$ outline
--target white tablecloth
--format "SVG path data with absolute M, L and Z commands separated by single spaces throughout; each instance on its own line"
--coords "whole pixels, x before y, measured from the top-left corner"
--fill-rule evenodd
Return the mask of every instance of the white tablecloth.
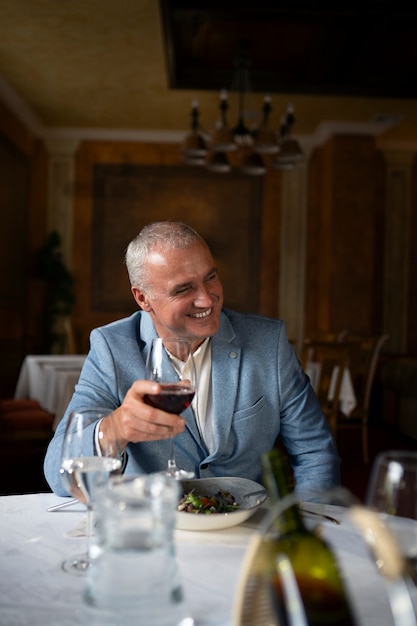
M 353 409 L 355 408 L 357 401 L 349 369 L 347 367 L 344 371 L 342 381 L 340 393 L 340 410 L 344 415 L 349 416 Z M 316 392 L 320 377 L 320 364 L 316 362 L 308 362 L 305 370 L 310 379 L 311 385 Z M 337 365 L 333 370 L 329 388 L 328 400 L 332 400 L 334 396 L 334 390 L 339 370 Z
M 68 531 L 78 524 L 84 515 L 83 507 L 78 504 L 73 507 L 52 513 L 47 512 L 48 507 L 64 500 L 52 494 L 33 494 L 20 496 L 5 496 L 0 498 L 0 626 L 77 626 L 84 623 L 82 617 L 82 596 L 84 580 L 61 571 L 61 563 L 63 559 L 84 549 L 86 537 L 68 537 Z M 176 550 L 181 571 L 186 599 L 197 626 L 233 626 L 232 616 L 238 581 L 250 539 L 263 511 L 259 511 L 245 523 L 233 528 L 208 532 L 175 531 Z M 340 526 L 324 520 L 322 527 L 324 535 L 332 545 L 340 560 L 346 583 L 358 615 L 358 626 L 392 626 L 393 622 L 388 601 L 382 581 L 359 534 L 347 519 L 343 508 L 326 506 L 325 511 L 341 519 Z
M 54 428 L 62 417 L 71 398 L 85 359 L 85 355 L 30 355 L 25 358 L 18 379 L 15 392 L 15 399 L 28 398 L 37 400 L 42 407 L 55 415 Z

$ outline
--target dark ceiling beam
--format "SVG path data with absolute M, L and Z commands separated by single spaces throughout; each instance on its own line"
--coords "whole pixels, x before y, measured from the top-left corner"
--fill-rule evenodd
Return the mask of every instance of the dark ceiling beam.
M 245 39 L 249 42 L 250 70 L 253 91 L 259 92 L 402 98 L 417 98 L 417 82 L 414 78 L 417 66 L 417 7 L 408 7 L 406 3 L 383 0 L 366 0 L 348 2 L 312 2 L 308 0 L 293 0 L 285 2 L 275 2 L 272 8 L 265 0 L 239 4 L 239 10 L 233 2 L 187 2 L 183 0 L 161 0 L 162 21 L 169 86 L 174 89 L 201 90 L 229 89 L 232 83 L 234 61 L 240 40 Z

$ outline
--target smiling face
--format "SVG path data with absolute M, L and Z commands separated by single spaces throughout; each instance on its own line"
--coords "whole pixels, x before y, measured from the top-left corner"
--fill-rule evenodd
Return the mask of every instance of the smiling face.
M 147 283 L 151 287 L 145 292 L 132 285 L 132 293 L 138 305 L 150 314 L 159 336 L 164 337 L 174 336 L 187 338 L 191 340 L 195 348 L 207 337 L 217 333 L 221 309 L 223 305 L 223 291 L 210 250 L 203 242 L 196 241 L 186 248 L 162 250 L 155 248 L 149 255 L 146 267 Z

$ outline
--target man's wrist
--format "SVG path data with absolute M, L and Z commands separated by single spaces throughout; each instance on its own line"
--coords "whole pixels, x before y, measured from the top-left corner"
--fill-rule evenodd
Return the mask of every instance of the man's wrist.
M 105 418 L 101 418 L 97 423 L 95 428 L 94 437 L 94 442 L 95 452 L 99 457 L 103 456 L 100 444 L 100 440 L 103 434 L 101 430 L 101 424 Z M 120 456 L 122 463 L 121 472 L 123 473 L 126 466 L 127 460 L 127 454 L 124 448 L 120 450 Z
M 100 430 L 101 424 L 104 418 L 101 418 L 97 423 L 95 428 L 94 437 L 94 441 L 95 451 L 97 455 L 98 456 L 102 456 L 102 452 L 100 444 L 100 436 L 101 432 Z

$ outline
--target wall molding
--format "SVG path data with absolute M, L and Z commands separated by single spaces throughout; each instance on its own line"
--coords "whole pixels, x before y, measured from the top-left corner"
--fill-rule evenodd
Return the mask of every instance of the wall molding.
M 69 140 L 78 142 L 88 140 L 93 141 L 151 143 L 168 143 L 181 144 L 188 129 L 168 131 L 154 129 L 122 129 L 67 127 L 47 127 L 12 87 L 4 77 L 0 74 L 0 98 L 13 114 L 36 136 L 46 141 Z M 417 152 L 417 142 L 384 140 L 381 136 L 399 122 L 396 118 L 384 117 L 379 120 L 373 120 L 363 123 L 338 120 L 328 120 L 322 121 L 311 135 L 296 135 L 304 150 L 308 152 L 314 148 L 324 144 L 331 136 L 343 134 L 350 135 L 369 135 L 377 137 L 378 146 L 382 149 L 393 149 L 408 152 Z

